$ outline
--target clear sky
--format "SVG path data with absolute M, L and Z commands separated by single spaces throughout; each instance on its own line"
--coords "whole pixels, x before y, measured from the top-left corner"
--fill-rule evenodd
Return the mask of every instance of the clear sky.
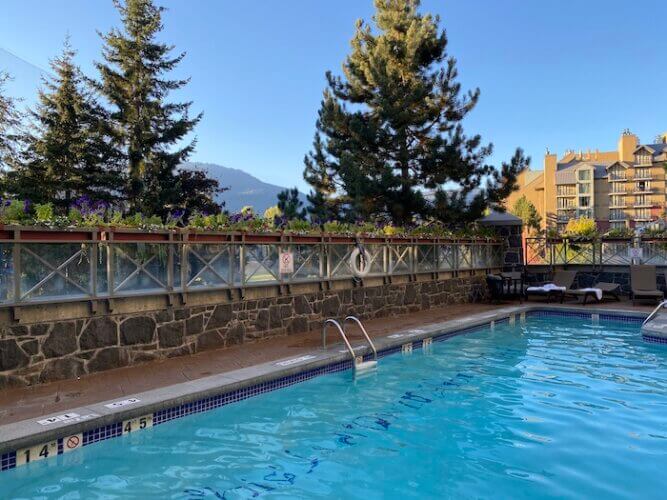
M 645 142 L 667 129 L 667 38 L 663 28 L 667 15 L 667 2 L 659 0 L 423 0 L 422 11 L 439 14 L 450 38 L 449 53 L 457 58 L 463 87 L 481 87 L 481 101 L 466 123 L 467 133 L 478 133 L 496 145 L 495 162 L 509 158 L 515 147 L 522 146 L 533 159 L 533 166 L 540 168 L 546 146 L 561 155 L 565 149 L 614 149 L 622 129 L 629 128 Z M 199 142 L 193 160 L 218 163 L 250 172 L 263 180 L 281 185 L 298 185 L 303 191 L 302 160 L 311 143 L 327 68 L 339 73 L 358 17 L 370 20 L 373 0 L 161 0 L 167 8 L 163 38 L 188 54 L 177 73 L 193 79 L 181 96 L 194 101 L 194 110 L 204 110 L 205 116 L 197 131 Z M 95 30 L 106 31 L 119 22 L 111 0 L 2 0 L 0 23 L 0 46 L 40 67 L 48 67 L 48 59 L 58 54 L 67 31 L 79 52 L 78 61 L 85 72 L 94 75 L 92 62 L 99 59 L 100 40 Z

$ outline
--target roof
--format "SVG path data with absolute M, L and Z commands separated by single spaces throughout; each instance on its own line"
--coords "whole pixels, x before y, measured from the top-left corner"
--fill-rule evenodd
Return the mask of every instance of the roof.
M 523 222 L 521 218 L 507 212 L 501 212 L 491 211 L 489 214 L 482 218 L 477 221 L 480 225 L 497 226 L 519 226 L 523 224 Z
M 576 177 L 576 172 L 580 166 L 594 167 L 594 179 L 602 179 L 607 178 L 607 167 L 616 162 L 596 162 L 576 160 L 568 163 L 558 163 L 555 175 L 556 184 L 574 184 L 577 182 Z

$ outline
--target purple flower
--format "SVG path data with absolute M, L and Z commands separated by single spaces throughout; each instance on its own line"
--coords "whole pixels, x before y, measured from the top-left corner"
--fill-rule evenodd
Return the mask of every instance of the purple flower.
M 30 200 L 26 198 L 24 201 L 23 208 L 24 213 L 28 213 L 32 204 Z

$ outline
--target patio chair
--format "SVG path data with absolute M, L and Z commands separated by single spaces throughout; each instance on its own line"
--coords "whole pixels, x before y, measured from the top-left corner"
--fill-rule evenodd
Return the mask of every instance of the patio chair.
M 664 300 L 664 292 L 657 289 L 657 278 L 656 267 L 651 265 L 631 265 L 631 293 L 633 305 L 636 305 L 637 299 L 654 299 L 658 301 Z
M 588 299 L 594 299 L 598 302 L 601 302 L 605 297 L 610 297 L 618 301 L 620 301 L 619 291 L 620 293 L 620 285 L 615 283 L 602 282 L 598 282 L 590 287 L 570 290 L 566 292 L 567 295 L 578 298 L 583 297 L 582 305 L 586 305 Z
M 559 298 L 561 303 L 563 302 L 566 292 L 571 290 L 573 284 L 576 277 L 577 271 L 567 270 L 559 270 L 554 273 L 553 281 L 536 286 L 529 286 L 525 292 L 527 300 L 530 295 L 536 295 L 546 297 L 548 302 L 553 298 Z

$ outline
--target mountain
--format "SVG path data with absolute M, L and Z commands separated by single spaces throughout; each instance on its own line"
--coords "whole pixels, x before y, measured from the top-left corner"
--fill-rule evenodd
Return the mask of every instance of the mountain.
M 226 211 L 237 212 L 243 207 L 249 205 L 253 207 L 256 213 L 263 213 L 268 208 L 277 204 L 277 194 L 286 188 L 264 182 L 249 174 L 239 169 L 229 168 L 218 164 L 194 162 L 189 162 L 181 164 L 186 168 L 206 170 L 208 175 L 218 180 L 221 186 L 230 188 L 218 196 L 218 201 L 224 201 Z M 300 199 L 307 205 L 306 196 L 300 192 Z

